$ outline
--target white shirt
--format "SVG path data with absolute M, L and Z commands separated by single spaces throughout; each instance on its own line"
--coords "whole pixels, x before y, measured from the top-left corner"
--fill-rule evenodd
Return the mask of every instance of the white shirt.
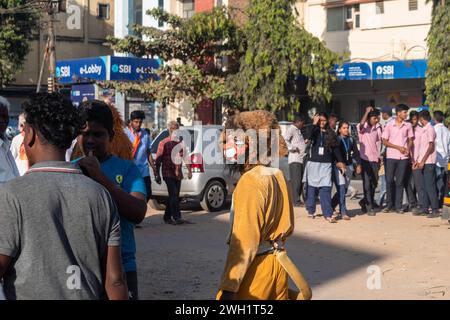
M 17 168 L 13 157 L 9 148 L 9 144 L 0 138 L 0 183 L 3 183 L 13 179 L 19 176 L 19 173 Z
M 450 131 L 441 123 L 437 123 L 434 127 L 436 134 L 436 141 L 435 145 L 437 154 L 437 167 L 447 168 L 448 163 L 450 154 Z
M 288 147 L 289 153 L 288 159 L 288 163 L 295 163 L 293 162 L 303 163 L 305 155 L 306 145 L 303 137 L 299 129 L 296 126 L 292 125 L 287 129 L 284 138 Z M 298 149 L 298 152 L 293 152 L 294 149 Z
M 17 134 L 13 139 L 11 143 L 10 149 L 13 157 L 15 160 L 16 165 L 18 169 L 20 176 L 23 176 L 27 171 L 29 169 L 28 160 L 24 160 L 20 159 L 20 149 L 23 142 L 24 138 L 22 134 Z

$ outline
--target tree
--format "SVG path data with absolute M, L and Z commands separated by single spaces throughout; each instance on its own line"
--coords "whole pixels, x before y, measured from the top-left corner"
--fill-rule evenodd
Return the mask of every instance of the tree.
M 158 79 L 151 79 L 145 82 L 124 82 L 118 83 L 106 82 L 106 86 L 112 86 L 120 91 L 131 92 L 138 92 L 143 96 L 151 100 L 166 101 L 188 100 L 195 106 L 205 99 L 215 99 L 219 97 L 227 99 L 233 104 L 234 96 L 226 90 L 225 79 L 234 69 L 222 69 L 217 63 L 224 56 L 234 57 L 238 58 L 243 51 L 240 30 L 228 15 L 227 8 L 215 8 L 212 12 L 195 14 L 191 19 L 183 19 L 175 15 L 169 14 L 158 8 L 146 12 L 156 19 L 164 22 L 171 27 L 165 30 L 137 25 L 132 26 L 133 34 L 122 39 L 108 37 L 108 43 L 115 51 L 130 53 L 136 56 L 158 57 L 167 63 L 157 71 Z
M 428 58 L 428 67 L 425 85 L 426 85 L 426 100 L 432 111 L 438 110 L 443 111 L 446 115 L 446 123 L 450 124 L 450 113 L 449 109 L 450 103 L 450 19 L 450 1 L 438 0 L 440 1 L 433 1 L 434 5 L 432 23 L 427 39 L 429 51 Z
M 331 98 L 331 85 L 335 78 L 331 72 L 339 59 L 338 55 L 330 51 L 320 40 L 309 33 L 298 23 L 293 11 L 293 0 L 252 0 L 248 9 L 248 20 L 244 28 L 244 32 L 246 39 L 246 51 L 241 60 L 239 73 L 229 79 L 230 88 L 242 95 L 245 109 L 266 109 L 274 111 L 286 108 L 293 110 L 298 110 L 300 106 L 300 97 L 298 85 L 298 77 L 307 77 L 307 93 L 313 101 L 318 103 L 329 102 Z
M 24 0 L 0 0 L 0 87 L 4 87 L 9 83 L 14 80 L 14 76 L 23 66 L 24 60 L 30 50 L 30 42 L 33 36 L 33 32 L 36 28 L 39 13 L 26 7 L 30 1 Z

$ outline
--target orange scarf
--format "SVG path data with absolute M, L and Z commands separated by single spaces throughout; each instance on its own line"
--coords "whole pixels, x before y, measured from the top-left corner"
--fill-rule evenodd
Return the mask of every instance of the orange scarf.
M 134 138 L 132 154 L 133 159 L 134 158 L 140 144 L 141 140 L 141 136 L 142 132 L 136 133 L 134 131 L 131 127 L 129 129 L 132 134 L 133 134 Z

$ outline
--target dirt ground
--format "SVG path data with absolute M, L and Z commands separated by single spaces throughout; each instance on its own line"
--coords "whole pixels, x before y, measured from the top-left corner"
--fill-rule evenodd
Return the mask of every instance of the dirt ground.
M 313 290 L 313 299 L 450 299 L 450 225 L 440 219 L 413 216 L 409 213 L 401 215 L 393 213 L 380 213 L 375 217 L 360 214 L 356 201 L 350 201 L 349 207 L 354 218 L 350 221 L 340 221 L 336 224 L 330 224 L 322 218 L 308 219 L 304 207 L 295 207 L 295 233 L 289 239 L 287 245 L 288 253 L 310 283 Z M 162 212 L 149 209 L 148 215 L 141 228 L 136 231 L 140 299 L 214 299 L 227 252 L 226 239 L 229 229 L 227 211 L 216 213 L 207 213 L 187 208 L 182 215 L 193 224 L 176 226 L 167 225 L 162 222 Z M 380 286 L 376 286 L 374 280 L 381 279 Z

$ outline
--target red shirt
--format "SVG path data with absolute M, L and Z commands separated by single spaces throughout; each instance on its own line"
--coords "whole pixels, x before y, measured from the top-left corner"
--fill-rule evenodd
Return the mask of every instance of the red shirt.
M 184 145 L 179 146 L 180 151 L 174 155 L 174 159 L 172 159 L 172 153 L 174 148 L 182 142 L 173 140 L 169 137 L 168 137 L 161 141 L 158 147 L 155 164 L 158 173 L 162 165 L 162 178 L 172 178 L 183 179 L 181 167 L 182 160 L 184 152 Z M 175 173 L 178 169 L 179 173 L 178 178 Z

